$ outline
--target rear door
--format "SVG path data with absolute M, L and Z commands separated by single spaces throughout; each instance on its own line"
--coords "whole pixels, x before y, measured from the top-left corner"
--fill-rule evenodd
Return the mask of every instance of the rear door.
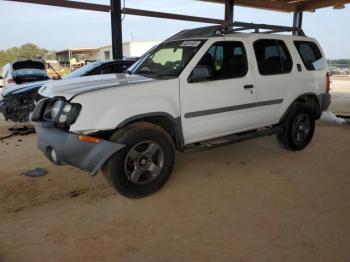
M 249 69 L 248 58 L 251 55 L 249 50 L 245 48 L 246 44 L 245 39 L 238 41 L 232 41 L 226 40 L 212 43 L 208 43 L 202 48 L 202 52 L 198 53 L 189 66 L 190 69 L 184 72 L 180 78 L 180 92 L 181 114 L 182 124 L 185 143 L 191 143 L 230 134 L 251 127 L 254 123 L 256 109 L 253 106 L 256 101 L 256 95 L 254 91 L 254 77 Z M 203 69 L 209 76 L 198 81 L 191 81 L 194 71 L 192 70 L 194 67 Z
M 295 80 L 295 69 L 293 69 L 293 62 L 292 57 L 286 43 L 282 40 L 278 39 L 263 39 L 265 38 L 253 41 L 252 45 L 255 55 L 256 66 L 255 75 L 257 85 L 256 89 L 257 95 L 257 104 L 259 105 L 259 109 L 257 112 L 257 124 L 264 126 L 274 124 L 278 122 L 284 110 L 284 104 L 288 98 L 289 92 L 296 85 Z

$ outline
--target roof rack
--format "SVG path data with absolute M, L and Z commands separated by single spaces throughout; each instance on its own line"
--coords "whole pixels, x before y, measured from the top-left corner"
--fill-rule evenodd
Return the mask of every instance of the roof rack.
M 258 24 L 242 22 L 234 22 L 232 23 L 225 23 L 221 25 L 203 27 L 192 29 L 184 30 L 167 39 L 166 41 L 178 40 L 183 39 L 189 38 L 204 37 L 212 37 L 220 35 L 230 34 L 249 30 L 253 30 L 254 33 L 262 33 L 269 34 L 273 33 L 290 32 L 295 33 L 300 36 L 305 36 L 304 32 L 301 28 L 297 27 L 293 27 L 274 25 L 262 24 Z
M 275 25 L 263 24 L 259 24 L 240 22 L 234 22 L 232 23 L 226 23 L 221 26 L 221 30 L 219 29 L 218 31 L 223 34 L 228 33 L 232 33 L 247 30 L 254 30 L 255 33 L 273 33 L 288 32 L 297 33 L 297 35 L 305 36 L 304 32 L 301 28 L 297 27 L 292 27 Z M 265 31 L 260 31 L 262 30 L 267 30 Z

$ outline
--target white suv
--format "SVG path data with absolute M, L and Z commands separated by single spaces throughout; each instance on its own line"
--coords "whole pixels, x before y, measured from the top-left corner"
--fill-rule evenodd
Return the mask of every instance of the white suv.
M 128 74 L 115 74 L 95 76 L 47 83 L 39 92 L 44 97 L 37 106 L 33 114 L 33 121 L 37 122 L 38 146 L 50 160 L 57 164 L 73 165 L 94 175 L 101 169 L 112 185 L 122 194 L 128 197 L 142 197 L 157 191 L 168 179 L 173 169 L 175 158 L 175 150 L 183 151 L 203 149 L 264 135 L 277 134 L 279 141 L 289 150 L 300 150 L 310 143 L 315 129 L 315 122 L 330 103 L 328 70 L 325 58 L 316 40 L 303 36 L 291 36 L 263 33 L 239 33 L 238 30 L 255 28 L 255 32 L 262 28 L 272 32 L 293 31 L 297 29 L 238 23 L 225 27 L 215 26 L 182 31 L 151 50 L 130 68 Z

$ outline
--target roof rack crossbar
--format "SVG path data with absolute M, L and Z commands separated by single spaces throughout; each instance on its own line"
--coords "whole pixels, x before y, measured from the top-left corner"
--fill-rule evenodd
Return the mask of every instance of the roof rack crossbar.
M 259 24 L 240 22 L 234 22 L 232 23 L 224 23 L 218 31 L 223 34 L 247 30 L 253 30 L 257 33 L 260 33 L 260 30 L 267 30 L 269 31 L 264 31 L 261 33 L 267 33 L 286 32 L 296 32 L 299 34 L 297 35 L 305 36 L 305 34 L 301 28 L 297 27 L 292 27 L 276 25 L 263 24 Z

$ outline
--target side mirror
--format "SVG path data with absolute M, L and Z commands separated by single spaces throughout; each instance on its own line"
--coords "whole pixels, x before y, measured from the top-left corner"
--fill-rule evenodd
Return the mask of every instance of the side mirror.
M 212 70 L 210 66 L 206 65 L 198 65 L 194 67 L 188 79 L 188 82 L 191 83 L 199 82 L 209 80 L 212 76 Z

